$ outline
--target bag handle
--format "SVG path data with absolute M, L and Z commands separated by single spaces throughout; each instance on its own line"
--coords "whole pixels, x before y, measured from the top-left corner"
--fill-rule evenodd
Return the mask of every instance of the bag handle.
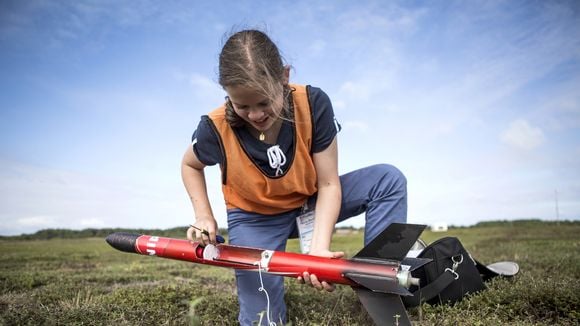
M 426 302 L 432 299 L 438 295 L 450 285 L 454 281 L 460 276 L 451 268 L 446 268 L 444 273 L 443 273 L 434 281 L 428 285 L 413 292 L 412 291 L 413 296 L 409 296 L 403 297 L 403 300 L 408 307 L 418 306 L 422 302 Z M 485 265 L 474 259 L 473 259 L 478 270 L 484 281 L 486 281 L 497 276 L 512 276 L 518 273 L 517 264 L 510 262 L 509 263 L 515 266 L 514 268 L 515 272 L 502 274 L 492 270 Z
M 413 296 L 409 296 L 403 297 L 403 300 L 408 307 L 418 306 L 421 302 L 425 302 L 430 300 L 438 295 L 454 281 L 460 277 L 456 272 L 449 268 L 446 268 L 445 272 L 440 275 L 437 279 L 426 286 L 417 290 L 412 292 Z

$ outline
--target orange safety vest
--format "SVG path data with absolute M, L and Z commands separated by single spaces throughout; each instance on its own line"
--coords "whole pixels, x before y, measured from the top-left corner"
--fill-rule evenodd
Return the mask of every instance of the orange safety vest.
M 238 208 L 247 211 L 269 215 L 283 213 L 302 206 L 310 196 L 317 192 L 317 174 L 311 154 L 311 148 L 313 135 L 312 118 L 306 87 L 301 85 L 289 85 L 293 90 L 292 95 L 294 107 L 294 153 L 293 160 L 288 160 L 285 166 L 285 173 L 280 176 L 272 177 L 265 175 L 244 150 L 233 130 L 225 118 L 225 105 L 211 112 L 209 117 L 213 123 L 220 138 L 224 160 L 220 167 L 222 171 L 222 189 L 227 209 Z

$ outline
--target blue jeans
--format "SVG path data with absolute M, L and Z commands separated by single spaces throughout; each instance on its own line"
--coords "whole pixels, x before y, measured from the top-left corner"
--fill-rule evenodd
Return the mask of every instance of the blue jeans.
M 389 225 L 394 222 L 405 223 L 407 218 L 407 202 L 406 179 L 400 171 L 391 165 L 380 164 L 353 171 L 340 177 L 342 189 L 342 202 L 338 222 L 342 221 L 365 212 L 366 217 L 364 243 L 368 243 Z M 245 246 L 281 251 L 285 251 L 287 239 L 297 235 L 296 217 L 301 213 L 300 209 L 276 215 L 264 215 L 248 212 L 238 209 L 228 210 L 228 227 L 229 243 L 234 245 Z M 236 276 L 238 299 L 240 308 L 239 321 L 241 325 L 252 325 L 260 319 L 259 315 L 263 312 L 262 324 L 266 325 L 267 321 L 265 312 L 268 306 L 266 295 L 257 289 L 261 286 L 258 273 L 254 272 L 236 270 Z M 286 306 L 284 300 L 284 284 L 283 277 L 266 274 L 262 274 L 263 284 L 269 295 L 271 322 L 286 323 Z

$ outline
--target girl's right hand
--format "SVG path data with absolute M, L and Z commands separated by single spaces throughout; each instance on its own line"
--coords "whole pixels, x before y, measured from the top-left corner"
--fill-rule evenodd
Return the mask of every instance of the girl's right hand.
M 305 272 L 300 276 L 297 279 L 299 283 L 309 285 L 319 290 L 325 290 L 332 293 L 335 289 L 335 285 L 331 283 L 324 281 L 319 281 L 315 274 L 311 274 L 307 272 Z M 334 252 L 327 250 L 316 250 L 313 247 L 309 253 L 311 255 L 330 258 L 337 259 L 344 257 L 344 252 Z
M 187 239 L 191 241 L 196 241 L 202 243 L 203 245 L 212 244 L 216 244 L 216 236 L 218 228 L 216 220 L 212 217 L 208 217 L 202 218 L 203 217 L 198 217 L 192 227 L 188 228 L 187 233 Z M 203 234 L 201 230 L 207 231 L 209 235 Z

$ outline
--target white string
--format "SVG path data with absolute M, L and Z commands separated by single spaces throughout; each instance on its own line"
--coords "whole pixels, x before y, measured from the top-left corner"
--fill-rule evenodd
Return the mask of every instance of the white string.
M 260 284 L 261 285 L 258 289 L 258 291 L 264 292 L 266 297 L 267 303 L 266 311 L 267 317 L 266 315 L 267 321 L 269 326 L 276 326 L 276 323 L 272 322 L 270 316 L 270 302 L 268 293 L 266 289 L 264 288 L 262 276 L 262 270 L 261 261 L 257 261 L 258 265 L 259 269 L 258 268 Z
M 267 155 L 269 160 L 269 164 L 271 168 L 276 169 L 276 176 L 278 176 L 284 172 L 281 168 L 286 162 L 286 158 L 284 152 L 280 149 L 279 145 L 274 145 L 267 149 Z

